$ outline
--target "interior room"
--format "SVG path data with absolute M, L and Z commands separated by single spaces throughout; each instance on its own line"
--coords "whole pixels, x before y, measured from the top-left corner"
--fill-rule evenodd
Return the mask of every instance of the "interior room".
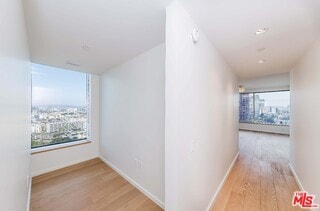
M 92 0 L 0 0 L 0 7 L 0 130 L 2 137 L 0 152 L 0 208 L 7 211 L 82 210 L 166 210 L 170 211 L 277 210 L 318 210 L 320 202 L 320 174 L 319 163 L 320 133 L 316 122 L 320 115 L 320 99 L 317 92 L 320 88 L 320 0 L 251 1 L 181 0 L 108 0 L 104 1 Z

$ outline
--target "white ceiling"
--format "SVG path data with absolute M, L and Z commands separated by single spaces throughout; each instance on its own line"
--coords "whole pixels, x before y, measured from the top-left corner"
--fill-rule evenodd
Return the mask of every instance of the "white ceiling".
M 97 74 L 101 73 L 165 41 L 165 8 L 169 0 L 25 0 L 25 6 L 27 23 L 32 60 L 33 62 L 43 64 L 69 69 Z M 80 65 L 77 67 L 66 64 L 69 62 Z M 89 50 L 83 50 L 82 46 L 90 46 Z
M 25 5 L 31 52 L 33 62 L 69 69 L 99 74 L 130 59 L 139 54 L 165 41 L 165 8 L 171 0 L 25 0 Z M 317 38 L 320 33 L 320 0 L 181 0 L 199 25 L 205 32 L 214 45 L 242 80 L 290 71 L 292 67 Z M 254 30 L 265 27 L 270 28 L 267 33 L 257 36 Z M 78 67 L 67 65 L 67 61 L 81 65 Z M 256 62 L 261 59 L 267 60 L 263 65 Z M 258 48 L 267 48 L 263 52 L 257 52 Z M 89 50 L 84 50 L 81 46 L 90 46 Z
M 320 34 L 320 0 L 183 0 L 186 7 L 196 21 L 205 32 L 214 45 L 238 75 L 242 79 L 250 78 L 286 72 L 290 71 L 293 66 L 304 53 L 312 44 Z M 269 31 L 258 36 L 255 33 L 256 29 L 268 27 Z M 261 65 L 256 62 L 261 59 L 265 59 L 267 61 Z M 266 50 L 257 53 L 258 48 L 266 48 Z

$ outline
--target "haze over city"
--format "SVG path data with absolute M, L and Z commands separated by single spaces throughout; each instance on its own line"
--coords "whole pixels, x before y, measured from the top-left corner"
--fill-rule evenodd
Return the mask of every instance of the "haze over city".
M 81 73 L 48 66 L 37 64 L 32 64 L 32 102 L 33 106 L 46 105 L 61 105 L 82 106 L 86 106 L 86 83 L 87 77 L 85 73 Z

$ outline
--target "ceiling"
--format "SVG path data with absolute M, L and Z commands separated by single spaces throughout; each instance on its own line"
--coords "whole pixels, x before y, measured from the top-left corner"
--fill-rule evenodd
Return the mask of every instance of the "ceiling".
M 101 73 L 124 62 L 133 57 L 164 42 L 165 38 L 165 8 L 169 0 L 28 0 L 23 2 L 25 7 L 32 62 L 49 65 L 57 67 L 97 74 Z
M 320 0 L 213 0 L 183 0 L 185 6 L 193 17 L 203 30 L 220 53 L 234 70 L 241 79 L 246 79 L 285 72 L 289 72 L 294 65 L 305 52 L 320 35 Z M 270 29 L 265 34 L 255 35 L 257 29 L 266 27 Z M 262 64 L 258 64 L 258 60 L 267 60 Z M 266 48 L 259 53 L 259 48 Z
M 111 68 L 120 64 L 152 48 L 165 41 L 165 7 L 172 0 L 26 0 L 25 6 L 32 62 L 96 74 L 100 74 Z M 262 76 L 288 72 L 316 39 L 320 33 L 320 0 L 315 0 L 181 0 L 187 9 L 221 54 L 241 79 L 248 79 Z M 268 27 L 268 32 L 260 35 L 255 34 L 256 29 Z M 258 64 L 258 60 L 267 60 L 262 64 Z M 265 47 L 263 51 L 257 50 Z

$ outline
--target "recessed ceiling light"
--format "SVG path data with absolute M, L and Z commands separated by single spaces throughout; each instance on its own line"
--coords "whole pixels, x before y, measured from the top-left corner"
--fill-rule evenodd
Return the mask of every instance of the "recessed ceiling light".
M 268 28 L 263 28 L 261 29 L 257 29 L 255 33 L 257 34 L 255 35 L 259 35 L 264 33 L 268 31 Z
M 72 62 L 70 61 L 66 61 L 66 64 L 77 67 L 81 66 L 80 65 Z
M 259 52 L 261 52 L 267 49 L 263 47 L 264 48 L 260 48 L 256 50 Z
M 261 64 L 266 62 L 266 60 L 264 59 L 260 60 L 259 59 L 258 63 Z

